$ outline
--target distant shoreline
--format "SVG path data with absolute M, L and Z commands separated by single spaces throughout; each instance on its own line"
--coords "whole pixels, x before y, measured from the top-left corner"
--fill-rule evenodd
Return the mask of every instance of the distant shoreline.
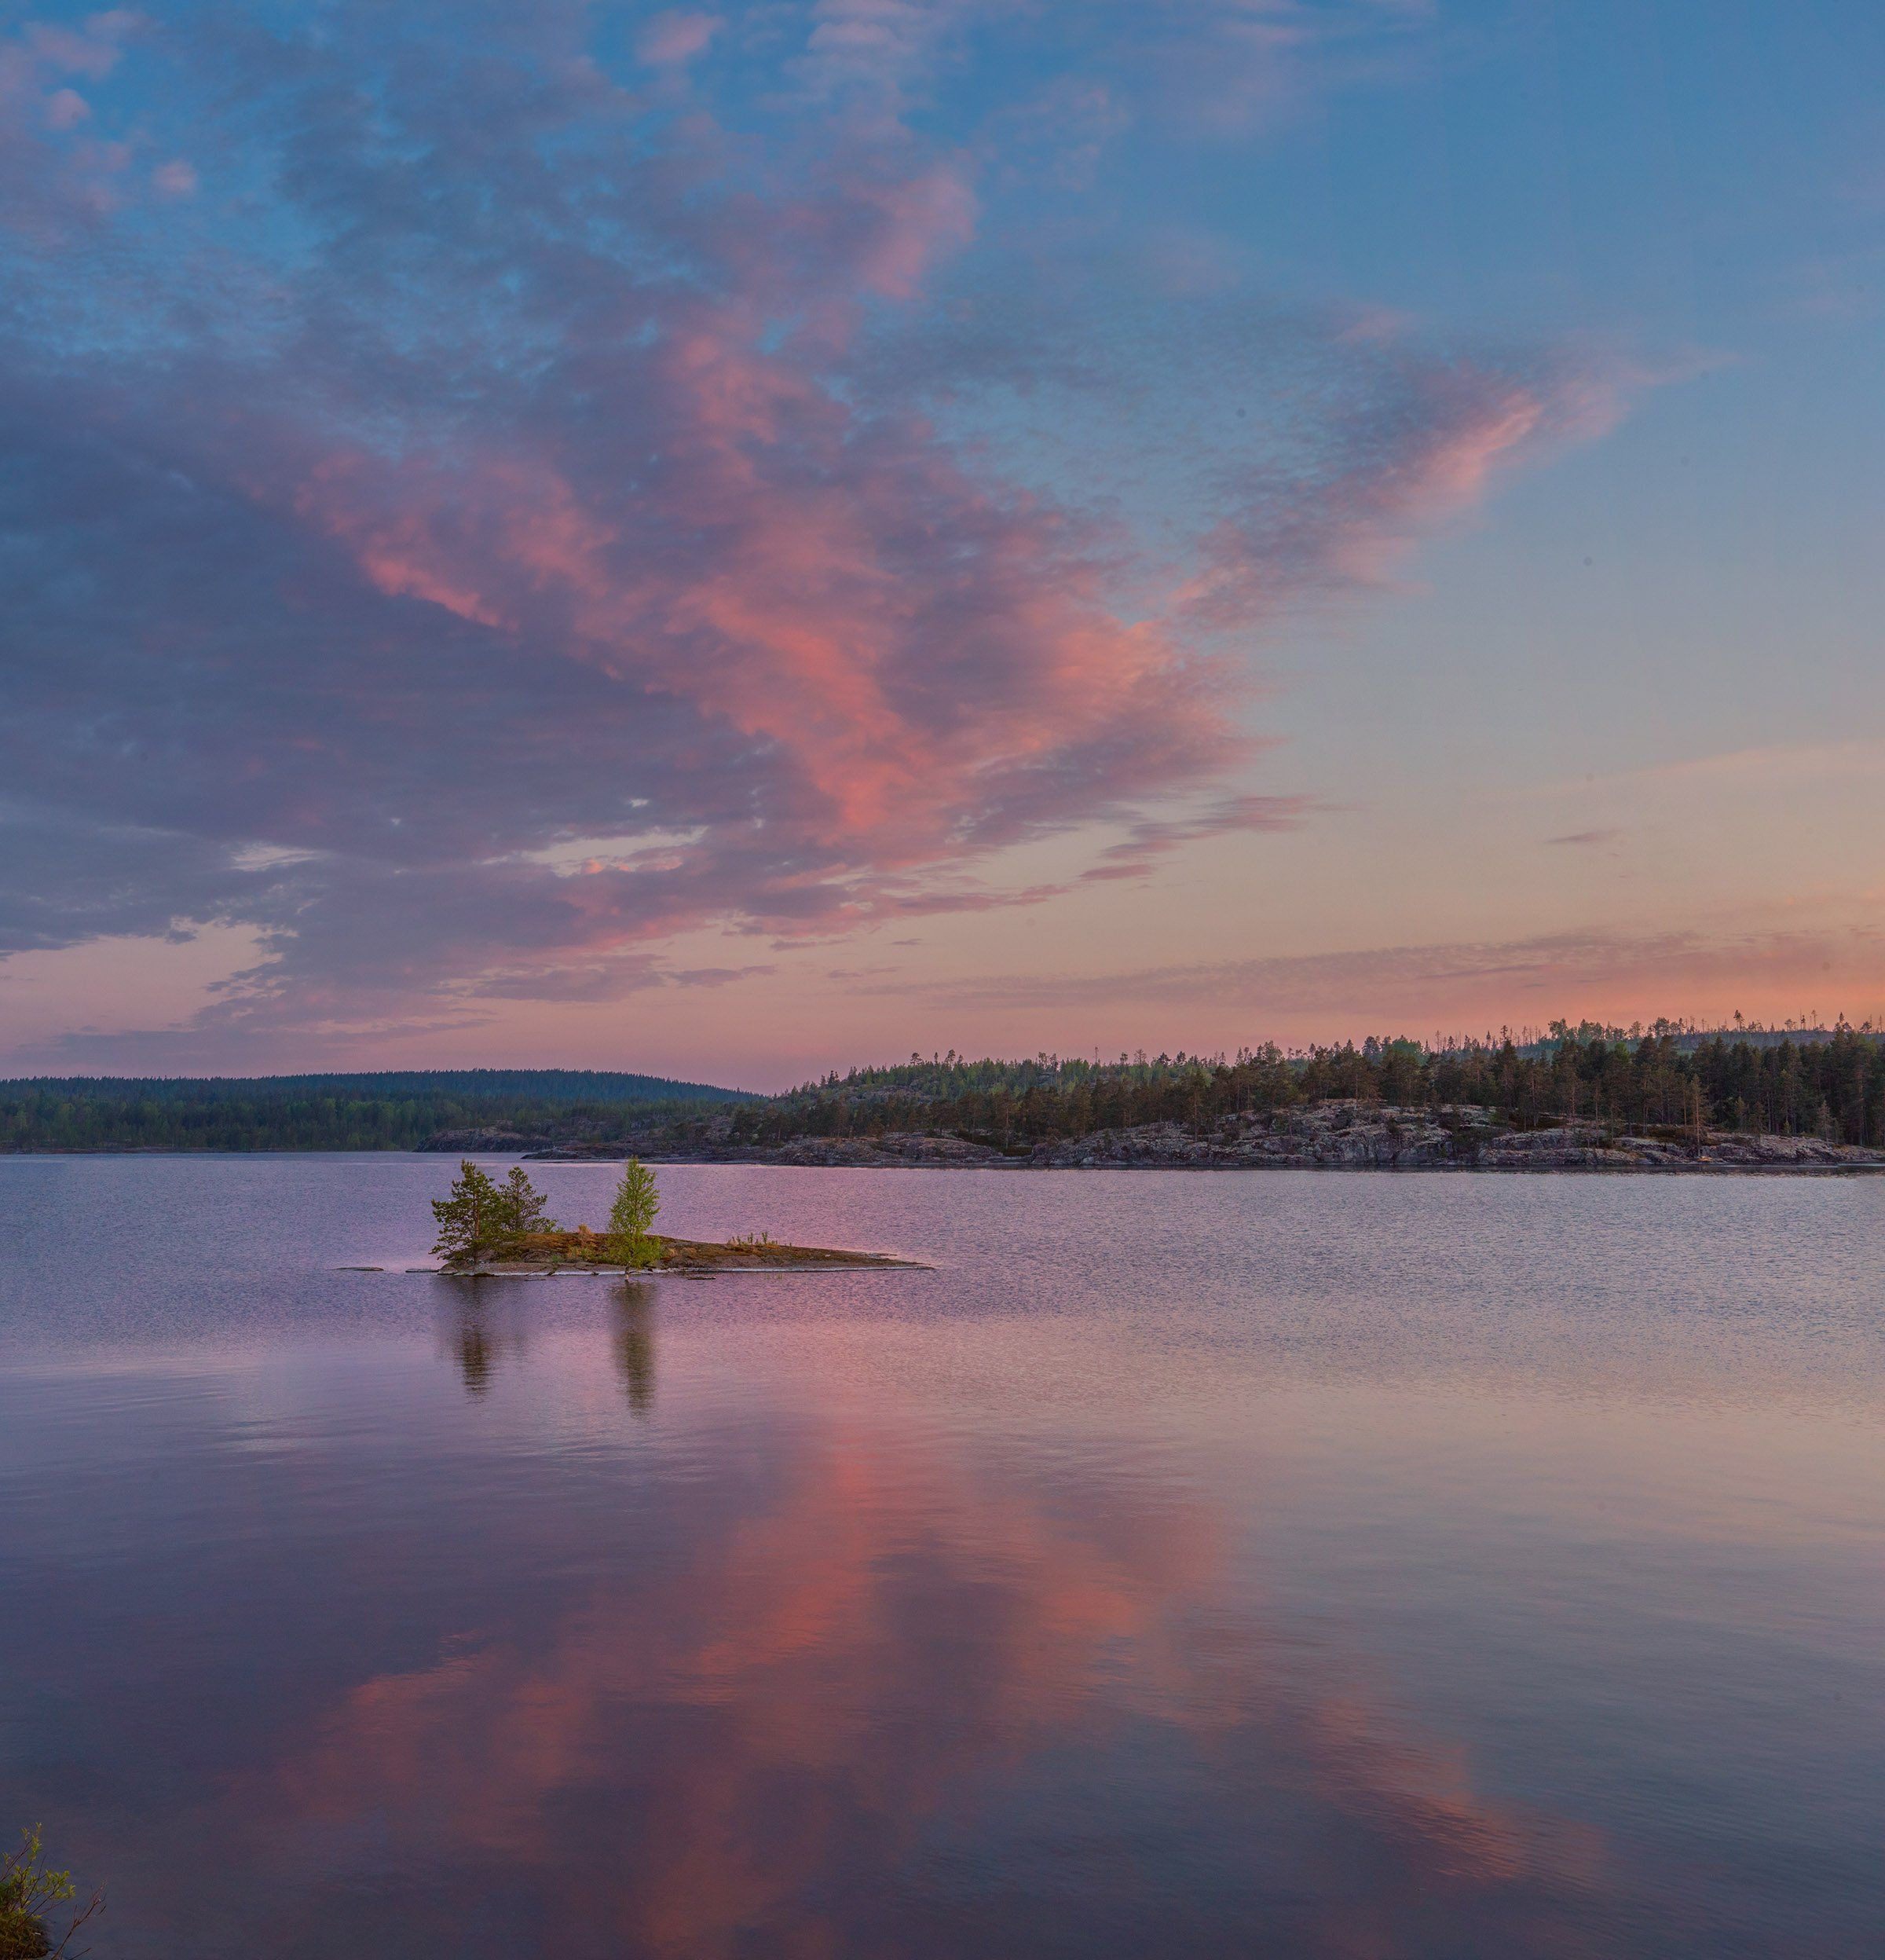
M 1005 1148 L 960 1132 L 908 1129 L 849 1138 L 802 1135 L 765 1145 L 675 1141 L 653 1133 L 623 1142 L 591 1140 L 522 1149 L 534 1162 L 613 1161 L 632 1152 L 650 1161 L 746 1163 L 814 1167 L 1023 1170 L 1124 1169 L 1369 1171 L 1627 1174 L 1836 1174 L 1885 1170 L 1885 1149 L 1805 1137 L 1727 1131 L 1633 1133 L 1598 1120 L 1559 1120 L 1526 1128 L 1503 1122 L 1479 1105 L 1416 1108 L 1338 1098 L 1280 1112 L 1247 1112 L 1204 1123 L 1156 1122 Z
M 894 1154 L 864 1150 L 840 1156 L 827 1149 L 800 1155 L 789 1145 L 738 1152 L 666 1152 L 644 1145 L 520 1149 L 515 1143 L 454 1144 L 437 1148 L 340 1150 L 331 1149 L 245 1150 L 119 1146 L 0 1151 L 0 1161 L 170 1160 L 243 1161 L 379 1159 L 434 1161 L 445 1153 L 507 1162 L 602 1166 L 639 1160 L 658 1169 L 715 1167 L 805 1170 L 936 1171 L 1009 1174 L 1090 1171 L 1158 1171 L 1218 1174 L 1301 1171 L 1399 1174 L 1634 1177 L 1862 1177 L 1885 1172 L 1885 1152 L 1869 1152 L 1826 1160 L 1735 1161 L 1707 1157 L 1669 1161 L 1556 1161 L 1542 1152 L 1525 1163 L 1395 1159 L 1345 1160 L 1281 1154 L 1236 1161 L 1130 1153 L 1074 1162 L 1028 1156 Z
M 1885 1167 L 1885 1035 L 1869 1028 L 1700 1033 L 1661 1021 L 1645 1032 L 1555 1024 L 1546 1042 L 1368 1041 L 1286 1054 L 1272 1044 L 1221 1057 L 1122 1055 L 1115 1062 L 1044 1054 L 1018 1062 L 950 1054 L 838 1075 L 763 1097 L 659 1077 L 574 1071 L 423 1071 L 254 1079 L 23 1079 L 0 1083 L 0 1152 L 31 1156 L 467 1153 L 567 1160 L 930 1166 L 1183 1167 L 1785 1170 Z
M 655 1168 L 715 1166 L 811 1170 L 953 1171 L 1008 1174 L 1093 1171 L 1162 1171 L 1214 1174 L 1307 1171 L 1345 1174 L 1628 1177 L 1646 1176 L 1861 1177 L 1885 1172 L 1885 1157 L 1849 1163 L 1745 1163 L 1699 1161 L 1667 1163 L 1348 1163 L 1286 1160 L 1243 1163 L 1184 1162 L 1125 1159 L 1088 1163 L 1052 1163 L 1023 1160 L 986 1162 L 898 1160 L 888 1158 L 855 1162 L 806 1162 L 784 1156 L 669 1156 L 637 1152 L 566 1154 L 552 1150 L 525 1154 L 525 1161 L 572 1163 L 625 1162 L 632 1155 Z

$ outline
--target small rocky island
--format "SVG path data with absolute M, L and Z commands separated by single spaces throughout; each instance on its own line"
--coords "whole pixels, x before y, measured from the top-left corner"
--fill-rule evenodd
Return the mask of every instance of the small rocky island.
M 883 1255 L 785 1244 L 759 1232 L 718 1243 L 657 1234 L 652 1229 L 661 1205 L 654 1174 L 637 1160 L 627 1163 L 603 1232 L 584 1225 L 566 1229 L 547 1215 L 545 1200 L 520 1165 L 500 1185 L 471 1160 L 465 1160 L 447 1197 L 431 1204 L 440 1235 L 433 1249 L 446 1273 L 466 1277 L 547 1277 L 562 1273 L 644 1274 L 665 1272 L 701 1276 L 718 1273 L 913 1268 L 914 1262 Z

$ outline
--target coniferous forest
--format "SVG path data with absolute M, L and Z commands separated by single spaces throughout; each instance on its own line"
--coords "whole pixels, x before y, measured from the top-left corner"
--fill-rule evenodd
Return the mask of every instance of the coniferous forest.
M 646 1075 L 593 1072 L 482 1070 L 207 1079 L 47 1079 L 0 1083 L 0 1151 L 419 1149 L 485 1132 L 534 1143 L 623 1134 L 767 1146 L 795 1137 L 866 1137 L 905 1130 L 950 1133 L 1016 1150 L 1104 1130 L 1163 1121 L 1195 1125 L 1340 1097 L 1416 1109 L 1477 1104 L 1521 1128 L 1576 1119 L 1647 1132 L 1753 1131 L 1885 1146 L 1885 1036 L 1843 1027 L 1800 1034 L 1647 1032 L 1557 1024 L 1550 1039 L 1528 1044 L 1492 1039 L 1433 1048 L 1413 1040 L 1378 1039 L 1287 1053 L 1272 1044 L 1225 1057 L 1140 1054 L 1104 1061 L 1044 1055 L 1018 1061 L 944 1055 L 850 1072 L 770 1097 Z
M 648 1075 L 596 1072 L 482 1069 L 207 1079 L 81 1078 L 25 1079 L 0 1083 L 0 1152 L 126 1150 L 297 1151 L 416 1149 L 442 1130 L 493 1126 L 530 1134 L 553 1134 L 568 1124 L 643 1120 L 741 1099 L 737 1091 Z
M 783 1096 L 750 1102 L 730 1113 L 731 1139 L 766 1145 L 795 1135 L 851 1136 L 920 1128 L 948 1131 L 1012 1148 L 1159 1121 L 1195 1125 L 1333 1098 L 1357 1098 L 1413 1108 L 1475 1104 L 1523 1128 L 1574 1118 L 1648 1130 L 1747 1130 L 1875 1146 L 1885 1142 L 1885 1039 L 1869 1029 L 1816 1031 L 1801 1039 L 1751 1032 L 1704 1035 L 1559 1025 L 1550 1039 L 1522 1047 L 1511 1040 L 1469 1041 L 1436 1050 L 1414 1040 L 1374 1039 L 1290 1054 L 1270 1045 L 1226 1057 L 1138 1055 L 1105 1062 L 1044 1056 L 1022 1062 L 968 1060 L 953 1054 L 829 1078 Z

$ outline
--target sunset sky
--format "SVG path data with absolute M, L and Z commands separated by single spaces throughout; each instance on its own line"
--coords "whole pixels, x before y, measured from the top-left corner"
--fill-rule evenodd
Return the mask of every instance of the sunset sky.
M 917 1050 L 1108 1053 L 1667 1015 L 1885 1018 L 1885 8 L 1849 0 L 778 0 L 660 10 L 576 0 L 161 1 L 139 10 L 9 12 L 0 51 L 0 1072 L 196 1072 L 485 1064 L 639 1068 L 762 1088 Z

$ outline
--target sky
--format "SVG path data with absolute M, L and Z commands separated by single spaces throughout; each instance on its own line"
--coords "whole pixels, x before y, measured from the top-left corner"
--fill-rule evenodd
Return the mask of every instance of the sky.
M 0 1070 L 186 1074 L 466 1064 L 631 1068 L 763 1089 L 910 1053 L 1190 1052 L 1578 1020 L 1885 1018 L 1885 394 L 1879 361 L 1885 266 L 1885 10 L 1800 0 L 770 0 L 657 9 L 587 0 L 174 1 L 137 9 L 9 11 L 0 31 Z

